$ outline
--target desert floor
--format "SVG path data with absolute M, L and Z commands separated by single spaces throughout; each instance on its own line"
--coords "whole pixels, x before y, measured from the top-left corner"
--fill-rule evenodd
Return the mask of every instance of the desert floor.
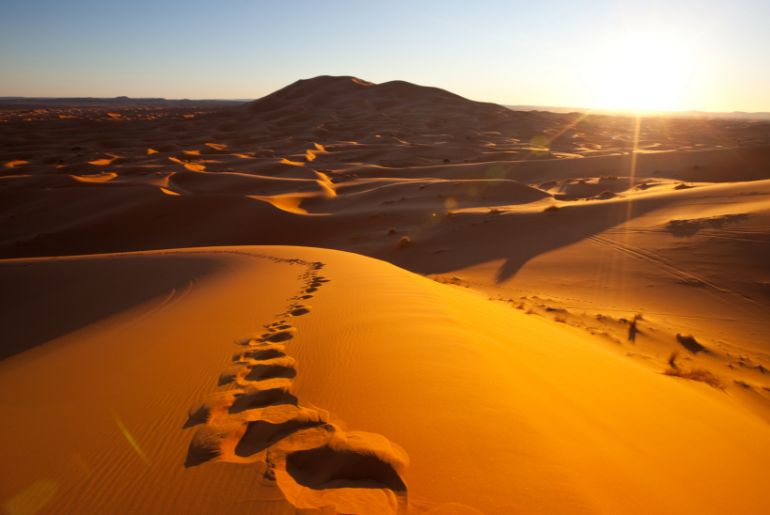
M 472 514 L 763 513 L 770 500 L 766 484 L 770 450 L 770 123 L 693 117 L 637 117 L 514 111 L 399 81 L 376 85 L 348 77 L 322 77 L 298 82 L 260 100 L 242 105 L 114 101 L 0 105 L 0 383 L 2 475 L 0 501 L 6 513 L 394 513 Z

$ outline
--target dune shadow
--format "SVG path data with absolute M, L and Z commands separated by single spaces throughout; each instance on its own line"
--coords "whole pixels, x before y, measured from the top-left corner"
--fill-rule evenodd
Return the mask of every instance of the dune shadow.
M 298 405 L 298 400 L 296 396 L 281 388 L 274 388 L 266 390 L 260 390 L 239 395 L 237 395 L 233 403 L 228 410 L 231 413 L 237 413 L 251 409 L 277 405 Z
M 220 266 L 216 261 L 200 256 L 132 256 L 83 258 L 26 262 L 0 262 L 0 281 L 5 291 L 0 299 L 0 359 L 4 359 L 150 301 L 159 303 L 167 302 L 190 288 L 195 282 L 216 271 Z
M 244 378 L 249 381 L 254 381 L 278 378 L 286 378 L 291 379 L 296 376 L 296 371 L 293 366 L 281 364 L 260 364 L 249 366 L 249 371 Z
M 568 205 L 555 210 L 540 212 L 526 212 L 500 216 L 490 216 L 480 220 L 476 217 L 455 216 L 446 223 L 451 225 L 424 236 L 420 244 L 427 247 L 444 245 L 450 230 L 453 240 L 462 243 L 462 247 L 446 253 L 438 260 L 413 259 L 408 255 L 396 255 L 393 260 L 398 265 L 422 274 L 441 274 L 483 263 L 503 259 L 502 263 L 495 273 L 495 281 L 499 284 L 512 279 L 526 263 L 538 256 L 581 241 L 657 208 L 654 203 L 632 202 L 611 202 L 605 203 Z
M 238 456 L 247 457 L 257 453 L 265 449 L 280 440 L 298 431 L 321 425 L 323 422 L 315 420 L 290 419 L 288 421 L 276 424 L 261 420 L 254 421 L 249 423 L 246 431 L 236 446 L 235 452 Z

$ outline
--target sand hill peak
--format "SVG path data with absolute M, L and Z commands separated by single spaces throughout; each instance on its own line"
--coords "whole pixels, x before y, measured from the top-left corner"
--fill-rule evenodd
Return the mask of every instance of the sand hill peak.
M 494 104 L 473 101 L 439 88 L 417 85 L 406 81 L 396 80 L 377 84 L 351 76 L 320 76 L 315 78 L 300 80 L 249 104 L 248 115 L 263 121 L 282 126 L 303 127 L 317 127 L 333 122 L 343 122 L 346 129 L 357 131 L 362 129 L 369 130 L 375 126 L 380 130 L 392 127 L 403 134 L 442 131 L 452 128 L 462 127 L 468 129 L 498 130 L 518 117 L 507 108 Z M 517 116 L 527 116 L 526 112 Z

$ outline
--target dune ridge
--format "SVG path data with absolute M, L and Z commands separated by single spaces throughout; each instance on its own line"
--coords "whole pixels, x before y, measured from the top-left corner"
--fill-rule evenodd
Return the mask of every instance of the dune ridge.
M 247 350 L 236 354 L 230 367 L 220 376 L 219 385 L 231 388 L 212 395 L 204 404 L 192 410 L 186 426 L 203 424 L 193 436 L 185 466 L 195 466 L 212 459 L 236 463 L 252 463 L 257 459 L 266 463 L 265 478 L 275 481 L 288 500 L 299 509 L 330 508 L 340 513 L 378 513 L 405 512 L 407 507 L 406 486 L 398 473 L 407 466 L 408 458 L 404 451 L 380 435 L 344 430 L 330 422 L 328 414 L 322 410 L 302 406 L 291 392 L 293 378 L 296 374 L 295 361 L 284 352 L 286 343 L 294 338 L 297 331 L 290 323 L 293 318 L 311 313 L 306 303 L 329 279 L 318 274 L 324 263 L 263 256 L 276 262 L 303 266 L 307 270 L 298 277 L 304 282 L 301 291 L 290 299 L 291 304 L 270 323 L 264 325 L 266 332 L 239 341 Z
M 82 277 L 76 265 L 101 261 L 110 267 L 135 258 L 147 270 L 165 261 L 172 266 L 193 258 L 216 264 L 217 272 L 159 310 L 129 312 L 0 362 L 0 384 L 25 387 L 26 402 L 13 404 L 14 389 L 3 387 L 3 403 L 17 425 L 5 429 L 13 438 L 4 440 L 3 451 L 20 466 L 0 494 L 11 499 L 43 474 L 55 485 L 45 510 L 52 513 L 98 510 L 203 513 L 291 513 L 297 509 L 344 512 L 495 513 L 500 511 L 531 513 L 680 513 L 683 509 L 716 514 L 732 509 L 755 514 L 765 496 L 760 469 L 767 458 L 768 424 L 733 402 L 733 394 L 647 368 L 601 347 L 578 330 L 519 312 L 465 288 L 437 283 L 381 261 L 340 251 L 295 247 L 216 247 L 65 259 L 61 273 Z M 75 446 L 43 437 L 47 426 L 23 436 L 51 395 L 41 379 L 51 376 L 66 387 L 60 407 L 50 405 L 48 413 L 69 412 L 55 427 Z M 84 355 L 106 363 L 114 352 L 123 357 L 120 367 L 82 367 Z M 88 413 L 111 412 L 118 416 L 85 428 L 78 422 Z M 86 469 L 72 461 L 49 459 L 76 449 Z M 156 365 L 143 373 L 145 387 L 131 380 L 150 358 Z M 254 326 L 255 308 L 267 327 L 243 340 Z M 20 260 L 28 266 L 48 266 L 50 259 Z M 241 346 L 231 360 L 227 334 Z M 348 431 L 341 420 L 366 432 Z M 437 480 L 436 470 L 453 471 Z M 641 320 L 639 334 L 650 331 Z

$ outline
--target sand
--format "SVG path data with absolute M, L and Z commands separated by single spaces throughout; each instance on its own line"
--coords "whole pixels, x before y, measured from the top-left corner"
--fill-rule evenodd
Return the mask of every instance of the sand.
M 5 513 L 662 513 L 762 513 L 769 501 L 763 474 L 770 462 L 770 268 L 770 131 L 766 122 L 660 118 L 642 120 L 636 144 L 634 118 L 515 111 L 399 81 L 377 85 L 348 77 L 322 77 L 296 83 L 256 102 L 233 106 L 49 106 L 34 111 L 2 110 L 0 161 L 0 284 L 0 389 L 5 422 L 0 443 L 5 459 L 0 495 Z

